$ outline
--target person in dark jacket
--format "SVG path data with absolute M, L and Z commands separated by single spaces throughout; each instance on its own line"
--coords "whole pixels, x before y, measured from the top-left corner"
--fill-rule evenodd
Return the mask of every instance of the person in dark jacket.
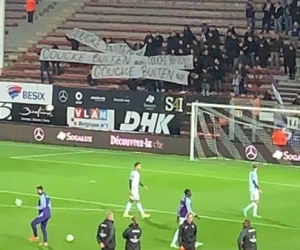
M 243 223 L 243 227 L 242 230 L 239 235 L 238 240 L 238 249 L 241 250 L 257 250 L 257 242 L 256 233 L 256 229 L 251 226 L 251 222 L 249 220 L 245 220 Z
M 180 225 L 179 230 L 179 236 L 178 240 L 180 248 L 180 249 L 191 250 L 195 250 L 195 246 L 197 239 L 197 227 L 195 223 L 193 222 L 194 216 L 192 213 L 189 213 L 186 218 L 188 218 Z
M 283 33 L 282 32 L 282 25 L 283 13 L 284 11 L 280 1 L 279 1 L 275 4 L 274 13 L 273 11 L 274 23 L 274 28 L 275 32 Z
M 254 30 L 255 28 L 255 14 L 256 12 L 254 4 L 252 0 L 248 0 L 248 2 L 246 4 L 246 12 L 247 26 L 252 28 L 250 29 Z
M 114 250 L 116 246 L 115 231 L 114 220 L 114 216 L 112 212 L 109 212 L 106 217 L 106 218 L 98 227 L 96 238 L 96 239 L 102 250 Z
M 272 17 L 274 10 L 274 6 L 271 0 L 267 0 L 265 4 L 263 6 L 263 11 L 262 28 L 262 32 L 264 32 L 266 30 L 267 33 L 269 33 L 271 27 L 271 23 Z
M 140 239 L 142 235 L 142 231 L 137 222 L 135 217 L 133 217 L 132 220 L 132 222 L 128 227 L 123 233 L 122 236 L 126 241 L 125 246 L 125 250 L 140 250 L 141 248 L 141 246 Z
M 282 52 L 283 47 L 283 43 L 281 38 L 279 34 L 275 34 L 273 39 L 271 39 L 271 44 L 270 48 L 271 54 L 271 67 L 274 67 L 279 68 L 280 65 L 278 64 L 280 63 L 279 58 L 279 53 Z
M 285 50 L 284 58 L 286 58 L 286 65 L 288 69 L 289 78 L 292 80 L 296 79 L 295 78 L 296 68 L 296 50 L 295 48 L 291 43 L 288 48 L 288 49 Z
M 223 90 L 222 83 L 222 81 L 224 74 L 223 68 L 221 64 L 220 63 L 219 59 L 215 59 L 214 61 L 214 65 L 212 71 L 212 78 L 214 83 L 215 91 L 220 94 Z
M 284 27 L 285 35 L 288 35 L 290 30 L 291 30 L 293 25 L 292 12 L 293 12 L 292 8 L 293 8 L 291 3 L 287 0 L 284 0 L 283 3 L 283 13 Z
M 256 42 L 257 46 L 257 55 L 259 59 L 260 65 L 262 68 L 266 68 L 267 66 L 268 59 L 269 53 L 269 46 L 268 41 L 264 38 L 262 33 L 260 33 Z

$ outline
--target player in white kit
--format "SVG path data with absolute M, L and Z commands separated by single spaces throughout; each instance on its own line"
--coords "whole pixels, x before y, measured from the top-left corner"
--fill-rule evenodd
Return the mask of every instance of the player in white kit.
M 129 201 L 126 206 L 125 213 L 124 211 L 123 217 L 127 217 L 131 218 L 134 216 L 129 215 L 129 212 L 133 204 L 133 202 L 136 202 L 136 205 L 141 214 L 143 218 L 148 218 L 151 216 L 150 215 L 145 213 L 141 203 L 140 202 L 139 188 L 140 186 L 145 188 L 146 189 L 148 188 L 140 182 L 140 174 L 141 164 L 138 162 L 134 164 L 134 169 L 131 173 L 130 175 L 129 184 L 130 194 Z
M 253 168 L 250 172 L 249 177 L 249 187 L 251 203 L 246 207 L 243 210 L 244 216 L 247 217 L 247 213 L 252 207 L 253 209 L 253 217 L 260 218 L 261 218 L 257 213 L 260 196 L 261 191 L 258 185 L 258 176 L 257 172 L 258 170 L 258 166 L 257 164 L 253 164 Z

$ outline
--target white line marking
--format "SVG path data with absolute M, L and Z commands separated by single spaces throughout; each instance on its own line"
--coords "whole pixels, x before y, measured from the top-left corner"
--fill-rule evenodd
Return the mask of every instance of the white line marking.
M 125 208 L 125 206 L 121 205 L 98 202 L 76 199 L 59 197 L 51 196 L 51 199 L 53 199 L 80 203 L 89 204 L 99 205 L 111 207 L 121 208 Z M 258 223 L 252 223 L 258 226 L 262 226 L 267 227 L 282 229 L 300 231 L 300 228 L 296 228 L 285 226 L 278 225 L 274 224 Z M 233 223 L 237 223 L 241 224 L 242 220 L 237 220 L 224 218 L 216 217 L 201 215 L 200 217 L 204 219 L 219 221 L 229 222 Z M 16 192 L 14 191 L 0 190 L 0 193 L 5 193 L 10 194 L 21 195 L 26 196 L 35 197 L 38 195 L 28 193 Z M 172 215 L 176 216 L 176 213 L 168 211 L 159 210 L 153 209 L 146 209 L 147 211 L 157 213 Z
M 149 169 L 143 168 L 143 170 L 141 171 L 159 173 L 163 174 L 176 175 L 190 176 L 197 177 L 208 178 L 225 180 L 243 182 L 247 182 L 249 181 L 245 178 L 246 179 L 241 179 L 228 177 L 205 175 L 194 173 L 189 173 L 179 172 L 160 170 Z M 36 161 L 40 162 L 44 162 L 60 164 L 69 165 L 76 165 L 93 167 L 104 168 L 114 169 L 127 170 L 125 171 L 131 170 L 131 168 L 118 166 L 105 165 L 101 164 L 97 164 L 85 163 L 75 162 L 59 161 L 55 160 L 35 159 L 30 159 L 29 157 L 24 159 L 24 158 L 18 159 L 21 160 Z M 260 181 L 260 183 L 269 185 L 280 186 L 295 188 L 300 188 L 300 185 L 289 184 L 285 183 L 270 182 L 264 181 Z
M 97 209 L 93 208 L 95 209 L 89 208 L 74 208 L 58 207 L 52 207 L 52 209 L 56 210 L 73 211 L 105 211 L 105 209 L 95 208 Z M 15 208 L 20 209 L 18 208 L 32 209 L 36 210 L 36 207 L 30 206 L 23 206 L 25 205 L 20 206 L 4 204 L 0 204 L 0 207 L 7 208 Z
M 73 152 L 58 153 L 44 154 L 28 155 L 22 156 L 18 156 L 10 157 L 10 159 L 17 159 L 34 158 L 44 157 L 53 156 L 70 155 L 85 154 L 94 153 L 94 151 L 71 151 Z

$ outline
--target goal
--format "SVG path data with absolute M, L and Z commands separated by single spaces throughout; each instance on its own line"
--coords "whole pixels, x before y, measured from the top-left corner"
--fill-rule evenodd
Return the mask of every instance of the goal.
M 251 101 L 243 99 L 232 99 L 228 105 L 220 104 L 198 103 L 199 102 L 192 103 L 191 112 L 190 135 L 190 160 L 193 161 L 200 158 L 225 158 L 239 160 L 243 160 L 267 163 L 276 163 L 294 165 L 300 165 L 300 106 L 286 106 L 275 104 L 272 102 L 265 102 L 254 99 Z

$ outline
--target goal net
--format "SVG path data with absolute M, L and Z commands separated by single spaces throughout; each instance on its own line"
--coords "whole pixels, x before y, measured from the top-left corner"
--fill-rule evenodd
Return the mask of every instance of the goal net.
M 252 161 L 266 163 L 276 163 L 294 165 L 300 165 L 300 106 L 284 105 L 284 106 L 268 102 L 263 102 L 258 99 L 248 100 L 237 99 L 231 100 L 230 105 L 201 103 L 192 103 L 191 124 L 190 137 L 190 160 L 195 160 L 201 158 L 223 158 Z

